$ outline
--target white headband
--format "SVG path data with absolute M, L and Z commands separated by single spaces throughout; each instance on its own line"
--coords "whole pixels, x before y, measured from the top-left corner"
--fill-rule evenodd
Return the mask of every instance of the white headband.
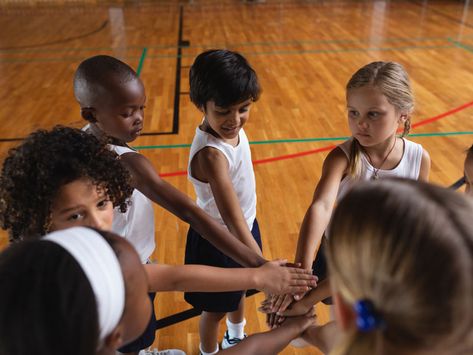
M 81 267 L 89 281 L 96 299 L 99 324 L 99 345 L 101 345 L 106 337 L 114 330 L 122 316 L 124 310 L 125 298 L 125 289 L 122 271 L 118 260 L 114 251 L 104 238 L 98 233 L 91 229 L 82 227 L 76 227 L 68 229 L 54 232 L 45 236 L 43 240 L 50 241 L 58 244 L 71 254 Z

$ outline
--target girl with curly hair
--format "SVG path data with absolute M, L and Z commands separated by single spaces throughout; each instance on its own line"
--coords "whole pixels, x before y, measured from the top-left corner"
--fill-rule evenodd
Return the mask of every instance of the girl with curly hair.
M 50 131 L 40 130 L 34 132 L 19 146 L 10 150 L 4 162 L 0 179 L 0 221 L 3 229 L 9 230 L 10 241 L 39 237 L 50 231 L 78 225 L 84 225 L 104 229 L 113 220 L 113 208 L 118 207 L 121 212 L 127 211 L 127 201 L 133 190 L 129 183 L 130 175 L 117 158 L 116 154 L 108 149 L 105 143 L 86 133 L 72 128 L 58 126 Z

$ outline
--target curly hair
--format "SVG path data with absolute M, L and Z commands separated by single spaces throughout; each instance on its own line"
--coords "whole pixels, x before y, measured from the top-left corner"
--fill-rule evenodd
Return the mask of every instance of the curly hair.
M 57 126 L 50 131 L 44 130 L 36 131 L 29 135 L 21 145 L 10 150 L 4 162 L 0 179 L 0 222 L 3 229 L 8 230 L 11 241 L 41 236 L 47 233 L 51 222 L 51 204 L 61 186 L 82 178 L 88 178 L 99 188 L 103 189 L 110 199 L 114 207 L 119 207 L 121 212 L 126 212 L 128 200 L 133 191 L 130 182 L 131 178 L 129 173 L 119 160 L 116 154 L 108 149 L 106 142 L 99 140 L 92 135 L 77 129 Z

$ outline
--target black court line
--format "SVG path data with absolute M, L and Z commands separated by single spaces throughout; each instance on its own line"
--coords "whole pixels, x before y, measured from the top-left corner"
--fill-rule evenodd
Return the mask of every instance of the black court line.
M 466 183 L 466 180 L 464 176 L 462 177 L 451 185 L 448 187 L 451 189 L 456 190 L 458 189 Z
M 108 20 L 105 20 L 98 28 L 86 33 L 81 34 L 76 36 L 68 37 L 49 42 L 42 43 L 38 44 L 34 44 L 18 46 L 2 47 L 0 47 L 0 50 L 24 49 L 41 47 L 46 46 L 65 43 L 78 39 L 84 38 L 95 34 L 105 29 L 108 24 Z
M 434 8 L 428 7 L 427 5 L 427 7 L 422 3 L 418 1 L 414 0 L 409 0 L 411 3 L 423 8 L 424 8 L 424 6 L 428 11 L 431 11 L 449 20 L 460 24 L 473 29 L 473 25 L 463 21 L 462 20 L 452 16 Z
M 183 24 L 184 8 L 181 3 L 179 13 L 178 37 L 176 46 L 177 48 L 177 54 L 175 83 L 173 119 L 172 124 L 172 131 L 154 132 L 145 132 L 141 133 L 141 136 L 173 135 L 178 134 L 179 132 L 179 115 L 180 97 L 181 73 L 182 65 L 181 67 L 182 48 L 186 48 L 190 46 L 189 41 L 182 40 Z
M 201 315 L 202 311 L 195 308 L 189 309 L 164 318 L 160 319 L 156 321 L 156 330 L 164 328 L 181 322 L 192 318 Z M 261 291 L 255 290 L 249 290 L 245 293 L 247 298 L 253 296 Z

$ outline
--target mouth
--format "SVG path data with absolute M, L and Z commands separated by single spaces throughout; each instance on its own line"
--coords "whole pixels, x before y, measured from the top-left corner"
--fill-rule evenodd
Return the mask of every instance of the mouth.
M 238 126 L 234 126 L 236 127 L 222 127 L 222 130 L 228 132 L 232 132 L 237 130 L 241 127 Z

